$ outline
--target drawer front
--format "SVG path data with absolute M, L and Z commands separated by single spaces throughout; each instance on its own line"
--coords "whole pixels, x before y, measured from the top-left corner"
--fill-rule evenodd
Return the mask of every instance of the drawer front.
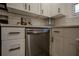
M 10 40 L 2 41 L 2 56 L 25 56 L 25 43 L 24 39 L 20 39 L 18 40 Z
M 6 40 L 17 39 L 24 39 L 25 37 L 25 28 L 18 28 L 6 27 L 2 27 L 1 31 L 2 33 L 1 32 L 2 38 L 2 40 Z

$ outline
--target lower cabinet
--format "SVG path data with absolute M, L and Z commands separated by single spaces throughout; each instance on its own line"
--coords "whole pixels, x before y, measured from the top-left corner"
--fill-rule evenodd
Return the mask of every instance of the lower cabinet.
M 24 41 L 25 43 L 24 39 L 18 39 L 20 40 L 14 39 L 16 40 L 12 40 L 2 41 L 2 56 L 24 56 L 25 54 L 25 46 Z
M 3 56 L 25 56 L 25 28 L 17 27 L 0 27 L 1 28 L 0 31 L 1 32 L 0 35 L 1 33 L 0 39 L 1 37 L 0 42 L 0 49 L 1 47 L 0 51 L 1 51 L 0 55 Z
M 54 29 L 53 32 L 53 36 L 52 49 L 52 55 L 57 56 L 63 55 L 63 42 L 62 33 L 63 35 L 62 29 Z
M 76 56 L 78 54 L 77 49 L 78 51 L 77 47 L 79 47 L 79 44 L 78 46 L 77 42 L 79 38 L 79 34 L 78 31 L 79 33 L 79 28 L 53 28 L 52 33 L 53 40 L 52 45 L 52 55 L 57 56 Z

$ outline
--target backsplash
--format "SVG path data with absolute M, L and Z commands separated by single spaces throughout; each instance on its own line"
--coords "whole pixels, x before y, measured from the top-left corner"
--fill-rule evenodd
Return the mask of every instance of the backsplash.
M 74 15 L 73 8 L 72 4 L 68 3 L 70 4 L 66 4 L 68 5 L 66 9 L 67 10 L 66 15 L 66 17 L 60 19 L 56 19 L 55 22 L 55 24 L 53 25 L 58 26 L 64 26 L 68 25 L 66 26 L 75 25 L 79 25 L 79 15 Z
M 79 17 L 74 17 L 70 18 L 64 18 L 55 20 L 55 24 L 53 25 L 58 26 L 64 26 L 68 25 L 66 26 L 75 25 L 79 25 Z
M 44 26 L 48 24 L 48 21 L 44 19 L 36 18 L 30 17 L 23 15 L 13 13 L 9 13 L 5 11 L 1 10 L 0 11 L 0 15 L 8 15 L 8 20 L 10 25 L 11 24 L 16 25 L 18 23 L 16 22 L 21 22 L 21 17 L 27 18 L 26 19 L 26 21 L 30 21 L 32 24 L 32 26 Z

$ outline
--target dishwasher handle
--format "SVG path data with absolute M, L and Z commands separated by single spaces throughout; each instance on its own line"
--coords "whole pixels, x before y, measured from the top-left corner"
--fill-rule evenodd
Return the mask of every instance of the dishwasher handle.
M 53 37 L 51 37 L 51 42 L 53 42 Z

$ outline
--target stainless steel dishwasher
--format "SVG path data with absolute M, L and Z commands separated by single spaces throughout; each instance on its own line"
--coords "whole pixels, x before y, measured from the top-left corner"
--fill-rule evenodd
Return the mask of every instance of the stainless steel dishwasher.
M 50 31 L 49 29 L 42 29 L 44 28 L 40 29 L 36 29 L 32 28 L 34 29 L 26 29 L 26 42 L 25 40 L 26 45 L 25 43 L 26 49 L 25 48 L 26 54 L 25 52 L 26 56 L 49 56 L 49 44 L 50 34 L 49 30 Z

